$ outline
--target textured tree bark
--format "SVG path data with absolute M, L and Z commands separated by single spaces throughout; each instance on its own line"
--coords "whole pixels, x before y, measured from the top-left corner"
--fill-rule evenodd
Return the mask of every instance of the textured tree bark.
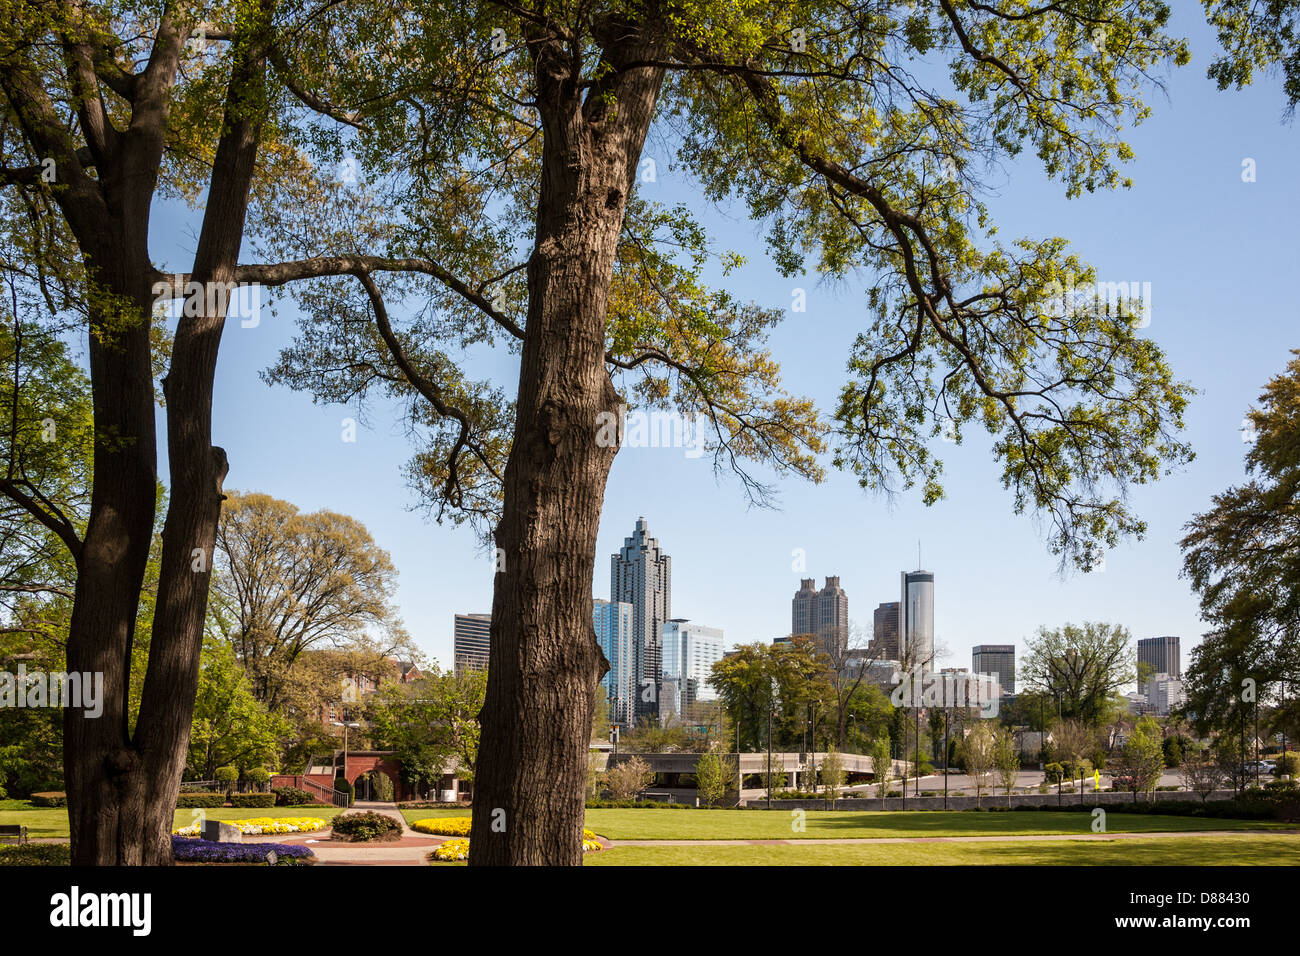
M 176 795 L 186 760 L 226 456 L 211 444 L 211 404 L 217 354 L 228 304 L 224 295 L 206 295 L 208 285 L 234 280 L 264 113 L 265 63 L 260 43 L 242 46 L 229 81 L 227 120 L 217 151 L 191 280 L 203 291 L 205 308 L 180 320 L 166 380 L 170 500 L 162 537 L 160 579 L 148 663 L 134 735 L 128 725 L 131 650 L 156 509 L 156 447 L 150 335 L 154 275 L 148 252 L 149 205 L 155 186 L 166 111 L 142 105 L 116 156 L 99 163 L 106 207 L 101 236 L 77 235 L 100 284 L 127 306 L 128 322 L 104 320 L 113 337 L 91 335 L 91 379 L 97 435 L 90 520 L 81 553 L 68 648 L 69 670 L 103 672 L 107 698 L 101 718 L 89 719 L 70 709 L 65 714 L 65 766 L 73 865 L 155 865 L 172 863 L 171 834 Z
M 606 481 L 617 448 L 597 445 L 598 413 L 617 411 L 618 398 L 605 365 L 606 305 L 623 215 L 662 79 L 662 69 L 640 67 L 617 72 L 582 99 L 566 51 L 549 39 L 533 42 L 544 143 L 535 247 L 528 266 L 529 303 L 518 390 L 515 438 L 505 474 L 503 515 L 495 536 L 505 560 L 495 582 L 491 630 L 491 654 L 476 773 L 469 865 L 580 865 L 587 760 L 594 687 L 608 666 L 596 643 L 592 618 L 592 588 L 596 539 Z M 614 64 L 653 59 L 658 51 L 631 27 L 606 45 L 605 58 Z

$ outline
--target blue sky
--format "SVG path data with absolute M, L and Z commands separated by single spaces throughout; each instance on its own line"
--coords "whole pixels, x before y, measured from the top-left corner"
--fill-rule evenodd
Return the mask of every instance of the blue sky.
M 673 560 L 672 612 L 723 629 L 730 643 L 769 640 L 790 630 L 790 601 L 802 574 L 791 568 L 794 548 L 807 553 L 807 576 L 839 575 L 849 597 L 850 618 L 869 628 L 875 604 L 897 599 L 899 571 L 916 567 L 919 539 L 925 567 L 936 574 L 936 638 L 952 652 L 944 665 L 968 666 L 973 643 L 1024 643 L 1037 627 L 1087 619 L 1120 622 L 1138 637 L 1181 634 L 1184 658 L 1201 631 L 1195 598 L 1180 575 L 1180 527 L 1215 494 L 1243 477 L 1242 415 L 1300 342 L 1297 302 L 1285 286 L 1299 262 L 1295 224 L 1300 213 L 1300 130 L 1282 123 L 1280 83 L 1272 76 L 1241 92 L 1218 92 L 1204 74 L 1215 45 L 1195 6 L 1186 4 L 1174 26 L 1192 40 L 1193 62 L 1171 76 L 1166 96 L 1152 92 L 1153 117 L 1126 137 L 1137 152 L 1130 190 L 1066 200 L 1061 186 L 1047 181 L 1030 156 L 986 199 L 1002 237 L 1064 235 L 1104 279 L 1152 283 L 1151 336 L 1164 348 L 1177 376 L 1196 386 L 1185 433 L 1198 458 L 1181 473 L 1133 492 L 1133 504 L 1150 526 L 1146 539 L 1113 549 L 1102 572 L 1061 577 L 1033 518 L 1014 515 L 983 432 L 971 432 L 961 447 L 942 445 L 948 497 L 929 509 L 912 493 L 887 501 L 861 491 L 851 475 L 832 473 L 821 486 L 780 482 L 780 510 L 750 510 L 736 480 L 715 477 L 708 458 L 689 460 L 680 450 L 624 448 L 610 476 L 599 538 L 594 596 L 608 598 L 608 560 L 642 514 Z M 286 305 L 254 329 L 228 322 L 217 375 L 213 439 L 230 454 L 229 487 L 270 493 L 310 510 L 327 507 L 361 519 L 399 567 L 399 605 L 408 628 L 426 653 L 449 667 L 455 612 L 487 612 L 491 607 L 492 568 L 469 531 L 423 520 L 400 472 L 410 453 L 397 416 L 377 406 L 352 445 L 341 440 L 341 421 L 356 409 L 314 406 L 306 395 L 267 386 L 258 377 L 292 336 L 294 311 Z M 807 313 L 792 315 L 770 339 L 790 390 L 832 407 L 853 335 L 868 324 L 858 285 L 782 280 L 764 257 L 762 237 L 737 209 L 712 209 L 667 171 L 659 158 L 659 180 L 645 195 L 670 203 L 689 199 L 722 247 L 751 256 L 729 285 L 767 306 L 789 305 L 794 285 L 808 290 Z M 155 245 L 155 257 L 168 268 L 187 268 L 194 242 L 176 209 L 162 209 L 158 221 L 171 243 Z M 1242 161 L 1255 160 L 1257 181 L 1242 182 Z

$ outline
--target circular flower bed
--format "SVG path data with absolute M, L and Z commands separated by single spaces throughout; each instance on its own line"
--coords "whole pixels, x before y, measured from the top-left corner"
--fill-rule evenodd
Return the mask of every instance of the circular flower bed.
M 460 837 L 467 837 L 470 831 L 472 817 L 441 817 L 439 818 L 426 818 L 418 820 L 410 824 L 411 828 L 419 832 Z
M 333 839 L 348 842 L 390 841 L 401 839 L 402 827 L 396 819 L 385 814 L 368 811 L 362 811 L 344 814 L 335 818 L 332 824 Z
M 429 854 L 429 861 L 448 862 L 467 860 L 470 840 L 461 838 L 444 841 Z M 583 829 L 583 853 L 601 851 L 604 847 L 592 830 Z M 454 821 L 465 820 L 468 824 L 468 818 L 444 818 L 444 820 L 422 820 L 410 825 L 415 829 L 421 829 L 420 824 L 432 824 L 443 823 L 447 819 Z M 424 832 L 436 832 L 425 828 Z
M 294 817 L 292 818 L 252 818 L 240 820 L 223 821 L 238 828 L 243 835 L 281 835 L 295 833 L 313 832 L 323 829 L 328 824 L 324 819 L 309 817 Z M 197 823 L 174 830 L 173 835 L 185 837 L 200 836 L 201 826 Z

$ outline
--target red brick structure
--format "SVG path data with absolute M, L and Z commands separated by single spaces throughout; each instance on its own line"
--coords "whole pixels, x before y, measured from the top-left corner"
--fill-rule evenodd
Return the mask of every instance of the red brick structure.
M 383 773 L 392 781 L 396 801 L 426 800 L 426 793 L 418 793 L 403 780 L 401 763 L 391 751 L 349 751 L 345 758 L 342 751 L 336 751 L 331 765 L 322 765 L 322 758 L 310 758 L 307 774 L 275 774 L 271 781 L 272 788 L 289 786 L 312 792 L 320 803 L 330 804 L 335 776 L 343 775 L 353 786 L 358 799 L 364 799 L 365 780 L 358 788 L 359 779 L 370 773 Z M 435 792 L 431 789 L 427 797 L 436 800 L 449 791 L 460 797 L 461 785 L 452 774 L 444 774 Z

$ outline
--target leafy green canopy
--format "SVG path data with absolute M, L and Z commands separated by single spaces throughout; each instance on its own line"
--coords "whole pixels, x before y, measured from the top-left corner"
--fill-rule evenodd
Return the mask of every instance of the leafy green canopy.
M 1270 380 L 1245 422 L 1251 442 L 1244 458 L 1250 480 L 1214 496 L 1211 509 L 1192 518 L 1183 537 L 1184 573 L 1200 596 L 1201 615 L 1211 628 L 1193 653 L 1187 676 L 1188 711 L 1194 714 L 1201 729 L 1235 727 L 1245 714 L 1253 714 L 1256 700 L 1276 699 L 1284 712 L 1281 717 L 1294 722 L 1300 707 L 1293 694 L 1300 677 L 1300 495 L 1300 351 L 1296 351 L 1284 372 Z
M 514 414 L 500 389 L 467 376 L 465 356 L 493 343 L 516 350 L 526 334 L 527 276 L 547 134 L 535 100 L 539 69 L 563 69 L 586 93 L 588 119 L 611 100 L 619 71 L 662 69 L 652 140 L 675 151 L 675 173 L 692 178 L 711 202 L 741 203 L 766 230 L 771 257 L 786 276 L 811 268 L 828 279 L 865 276 L 864 326 L 852 349 L 833 425 L 807 400 L 785 394 L 764 338 L 784 311 L 745 301 L 724 285 L 740 257 L 716 248 L 698 214 L 630 196 L 608 312 L 608 366 L 636 403 L 708 415 L 716 464 L 735 468 L 759 501 L 770 491 L 746 462 L 820 479 L 827 449 L 870 490 L 922 485 L 927 502 L 942 497 L 942 463 L 930 446 L 942 430 L 960 441 L 968 425 L 988 431 L 1016 509 L 1045 515 L 1054 552 L 1085 569 L 1122 535 L 1144 533 L 1124 493 L 1191 458 L 1177 437 L 1190 388 L 1175 381 L 1159 348 L 1139 330 L 1148 303 L 1121 292 L 1101 301 L 1085 292 L 1098 277 L 1058 236 L 1001 241 L 981 198 L 983 179 L 1029 148 L 1069 195 L 1125 185 L 1123 128 L 1148 115 L 1141 95 L 1166 67 L 1187 61 L 1185 43 L 1166 34 L 1167 5 L 1149 1 L 873 3 L 623 3 L 532 5 L 416 3 L 400 8 L 342 3 L 322 10 L 312 29 L 281 38 L 280 56 L 335 120 L 305 104 L 294 128 L 314 163 L 285 183 L 265 234 L 267 257 L 286 261 L 256 272 L 263 281 L 319 280 L 296 293 L 309 318 L 269 376 L 329 401 L 358 401 L 372 392 L 410 399 L 410 426 L 424 440 L 409 470 L 440 515 L 490 519 L 495 512 Z M 404 304 L 400 329 L 373 315 L 385 295 Z M 338 274 L 384 273 L 382 291 Z M 629 156 L 643 180 L 652 170 Z M 403 371 L 399 351 L 419 375 Z

